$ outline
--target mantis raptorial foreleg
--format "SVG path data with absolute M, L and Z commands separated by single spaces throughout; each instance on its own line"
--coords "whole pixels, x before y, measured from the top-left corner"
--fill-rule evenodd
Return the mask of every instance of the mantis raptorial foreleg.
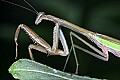
M 34 59 L 32 54 L 31 49 L 34 49 L 40 51 L 44 53 L 48 53 L 50 55 L 56 55 L 67 56 L 65 55 L 69 54 L 69 52 L 67 44 L 65 38 L 61 29 L 60 29 L 58 24 L 56 22 L 55 28 L 54 26 L 53 39 L 53 44 L 52 49 L 50 46 L 47 42 L 40 37 L 31 29 L 27 26 L 23 24 L 20 24 L 17 29 L 15 35 L 16 50 L 16 59 L 17 57 L 17 46 L 18 46 L 17 42 L 18 36 L 20 29 L 23 29 L 30 37 L 33 41 L 34 42 L 36 43 L 34 44 L 30 44 L 28 48 L 31 60 L 32 59 Z M 63 47 L 63 50 L 58 49 L 58 40 L 59 38 L 61 42 Z

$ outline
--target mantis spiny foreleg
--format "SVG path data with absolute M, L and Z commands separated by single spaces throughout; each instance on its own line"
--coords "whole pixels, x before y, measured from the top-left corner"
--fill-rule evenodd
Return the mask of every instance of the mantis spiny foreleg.
M 32 59 L 34 59 L 32 54 L 31 49 L 34 49 L 40 51 L 44 53 L 47 53 L 51 55 L 58 55 L 65 56 L 69 54 L 69 52 L 67 44 L 65 38 L 61 29 L 59 29 L 59 26 L 56 22 L 56 26 L 54 27 L 53 38 L 53 44 L 52 49 L 50 46 L 45 40 L 40 37 L 31 29 L 27 26 L 23 24 L 20 24 L 17 29 L 15 35 L 16 50 L 16 59 L 18 54 L 17 53 L 17 45 L 18 47 L 17 41 L 20 29 L 23 29 L 30 37 L 33 41 L 34 42 L 36 43 L 34 44 L 30 44 L 28 48 L 30 57 Z M 63 50 L 58 49 L 58 40 L 59 38 L 61 42 L 63 47 Z

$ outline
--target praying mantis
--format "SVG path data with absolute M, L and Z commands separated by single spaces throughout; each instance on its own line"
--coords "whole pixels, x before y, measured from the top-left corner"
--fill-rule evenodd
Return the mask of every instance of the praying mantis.
M 16 30 L 15 34 L 15 38 L 14 38 L 16 46 L 16 59 L 18 54 L 17 48 L 18 44 L 17 42 L 20 29 L 22 29 L 28 34 L 35 44 L 30 44 L 28 48 L 29 52 L 30 58 L 34 60 L 34 58 L 31 50 L 34 49 L 50 55 L 55 55 L 66 56 L 71 53 L 71 50 L 73 50 L 76 60 L 77 68 L 75 73 L 77 73 L 78 69 L 78 63 L 76 55 L 75 48 L 77 48 L 95 57 L 104 61 L 108 61 L 109 57 L 108 51 L 114 54 L 115 56 L 120 57 L 120 40 L 115 39 L 105 35 L 90 31 L 86 29 L 82 28 L 67 21 L 56 17 L 51 15 L 47 15 L 43 12 L 37 12 L 29 3 L 24 0 L 28 5 L 32 7 L 34 11 L 31 10 L 22 6 L 18 5 L 17 6 L 24 8 L 37 14 L 37 19 L 36 17 L 35 23 L 36 25 L 40 24 L 42 20 L 46 20 L 54 22 L 55 24 L 53 32 L 53 43 L 52 47 L 43 39 L 40 37 L 31 29 L 26 25 L 24 24 L 20 24 Z M 72 45 L 70 51 L 68 48 L 67 42 L 62 31 L 61 27 L 65 27 L 73 31 L 75 31 L 73 32 L 70 32 L 70 36 L 71 42 Z M 98 53 L 98 54 L 95 53 L 85 49 L 73 43 L 73 36 L 77 38 L 79 40 L 85 44 L 90 48 L 94 50 L 94 51 Z M 78 34 L 73 33 L 75 32 L 85 36 L 92 42 L 96 44 L 102 51 L 101 51 L 77 35 Z M 58 43 L 59 39 L 61 42 L 64 50 L 58 49 Z M 16 4 L 3 0 L 2 1 L 10 3 L 16 5 Z

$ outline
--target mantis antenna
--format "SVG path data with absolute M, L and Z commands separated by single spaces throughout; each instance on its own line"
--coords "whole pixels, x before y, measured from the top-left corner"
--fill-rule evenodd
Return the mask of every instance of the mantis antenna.
M 25 0 L 23 1 L 28 5 L 38 14 L 38 11 L 29 3 Z
M 38 11 L 34 8 L 31 6 L 33 5 L 31 5 L 25 0 L 23 1 L 29 6 L 34 10 L 32 10 L 30 9 L 20 5 L 15 3 L 4 0 L 2 0 L 0 1 L 6 2 L 10 4 L 13 4 L 14 5 L 22 8 L 34 13 L 38 15 Z

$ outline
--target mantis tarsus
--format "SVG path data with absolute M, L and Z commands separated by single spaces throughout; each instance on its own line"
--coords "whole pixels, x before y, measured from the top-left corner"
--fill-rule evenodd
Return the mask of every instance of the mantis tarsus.
M 20 28 L 24 30 L 30 37 L 35 43 L 36 44 L 30 44 L 28 48 L 31 59 L 34 59 L 32 55 L 31 49 L 34 49 L 40 51 L 44 53 L 48 53 L 50 55 L 57 55 L 66 56 L 71 52 L 72 48 L 75 55 L 75 56 L 77 59 L 76 55 L 75 48 L 77 48 L 85 52 L 90 54 L 95 57 L 104 61 L 108 61 L 109 56 L 108 53 L 109 52 L 113 53 L 115 56 L 120 57 L 120 41 L 116 39 L 109 37 L 108 36 L 93 32 L 82 28 L 69 22 L 64 20 L 51 15 L 45 15 L 45 13 L 43 12 L 37 12 L 29 3 L 24 0 L 24 1 L 34 9 L 34 11 L 31 10 L 22 6 L 18 5 L 16 6 L 19 6 L 26 9 L 36 13 L 37 15 L 37 17 L 35 23 L 37 26 L 42 20 L 46 20 L 51 21 L 55 23 L 55 25 L 53 33 L 53 43 L 52 47 L 44 40 L 40 37 L 33 31 L 27 26 L 23 24 L 20 24 L 17 29 L 15 35 L 16 51 L 16 58 L 17 56 L 17 44 L 18 46 L 17 42 L 18 36 L 20 29 Z M 102 49 L 102 52 L 95 47 L 90 44 L 81 38 L 76 34 L 72 32 L 70 32 L 72 46 L 70 50 L 70 52 L 69 51 L 66 40 L 63 33 L 61 29 L 63 27 L 65 27 L 85 36 L 90 40 L 95 43 L 98 47 Z M 96 54 L 92 52 L 78 46 L 73 43 L 72 36 L 73 36 L 77 38 L 92 49 L 96 52 L 99 54 Z M 58 42 L 59 38 L 61 42 L 63 47 L 63 50 L 58 49 Z M 77 74 L 78 66 L 78 62 L 76 58 L 77 68 L 76 67 L 76 72 Z M 4 1 L 15 5 L 17 4 L 12 3 L 7 1 Z M 3 1 L 5 0 L 1 0 Z

